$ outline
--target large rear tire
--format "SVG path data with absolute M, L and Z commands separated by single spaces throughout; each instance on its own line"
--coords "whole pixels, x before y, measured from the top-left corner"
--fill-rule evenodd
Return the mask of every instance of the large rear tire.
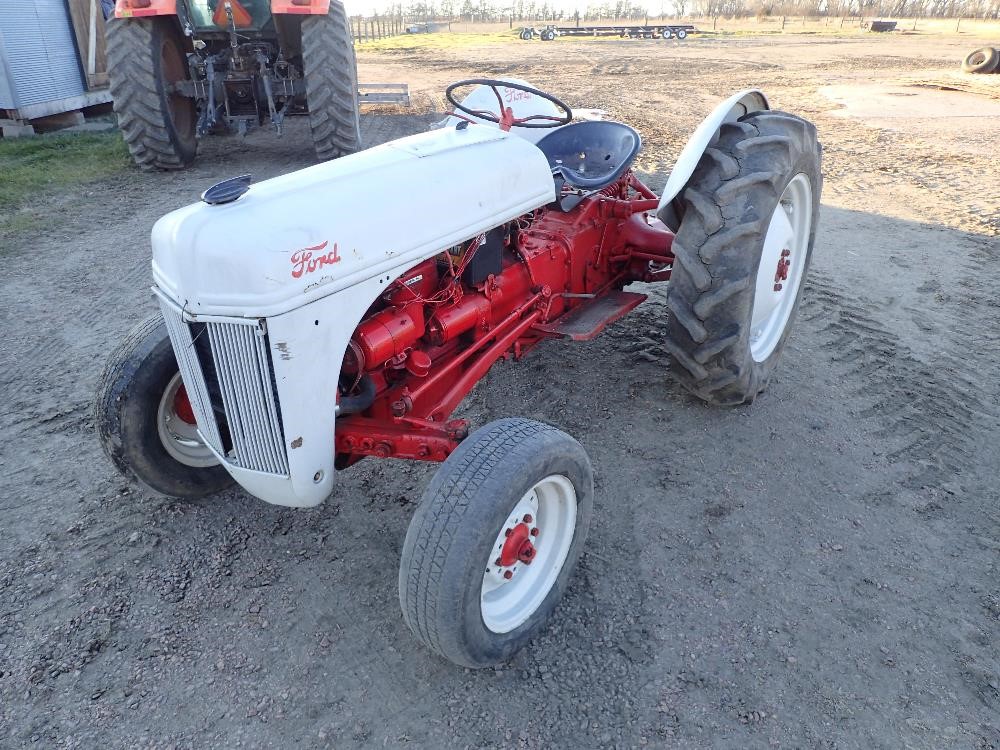
M 765 388 L 780 358 L 796 314 L 815 239 L 822 180 L 820 169 L 821 150 L 813 124 L 781 111 L 756 112 L 721 127 L 717 141 L 706 150 L 679 199 L 682 218 L 673 246 L 675 257 L 667 298 L 670 313 L 666 343 L 674 362 L 673 371 L 684 387 L 710 404 L 733 405 L 750 402 Z
M 125 476 L 161 494 L 182 499 L 196 499 L 230 486 L 234 481 L 201 440 L 179 376 L 179 369 L 162 317 L 156 314 L 134 328 L 111 356 L 101 376 L 95 407 L 95 421 L 102 446 L 116 468 Z
M 432 650 L 459 665 L 485 668 L 507 660 L 543 628 L 562 595 L 585 542 L 593 506 L 593 471 L 584 449 L 574 438 L 551 426 L 524 419 L 504 419 L 490 423 L 469 436 L 442 465 L 428 487 L 409 526 L 403 548 L 399 577 L 399 596 L 404 618 L 413 633 Z
M 180 169 L 190 164 L 196 156 L 197 146 L 196 132 L 197 108 L 194 100 L 171 91 L 171 84 L 184 80 L 188 77 L 184 40 L 173 18 L 111 19 L 107 25 L 107 57 L 110 88 L 123 137 L 136 164 L 145 171 Z
M 356 61 L 352 35 L 343 3 L 338 0 L 331 0 L 328 15 L 309 16 L 302 22 L 302 44 L 307 103 L 312 136 L 318 160 L 325 161 L 356 152 L 361 148 L 360 115 Z

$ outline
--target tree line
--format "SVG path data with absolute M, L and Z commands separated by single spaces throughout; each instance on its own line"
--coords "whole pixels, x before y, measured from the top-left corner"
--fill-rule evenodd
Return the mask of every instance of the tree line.
M 534 0 L 410 0 L 384 5 L 381 15 L 401 16 L 415 20 L 448 20 L 478 23 L 509 21 L 518 22 L 551 20 L 562 21 L 612 19 L 642 20 L 650 17 L 683 16 L 687 15 L 732 18 L 758 16 L 854 17 L 859 16 L 898 17 L 902 18 L 923 17 L 1000 19 L 1000 0 L 661 0 L 652 4 L 622 0 L 589 3 L 576 10 L 567 10 L 563 4 Z

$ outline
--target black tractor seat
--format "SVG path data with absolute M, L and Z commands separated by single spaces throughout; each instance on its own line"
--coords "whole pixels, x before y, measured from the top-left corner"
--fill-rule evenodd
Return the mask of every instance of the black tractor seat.
M 569 186 L 589 191 L 601 190 L 616 181 L 631 164 L 641 148 L 641 138 L 633 128 L 621 123 L 610 121 L 584 121 L 567 125 L 555 130 L 536 143 L 537 147 L 545 154 L 555 177 L 562 177 L 562 181 Z

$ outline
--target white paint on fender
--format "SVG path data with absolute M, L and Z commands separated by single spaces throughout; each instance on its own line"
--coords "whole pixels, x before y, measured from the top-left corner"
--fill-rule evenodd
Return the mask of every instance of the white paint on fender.
M 726 122 L 733 122 L 748 113 L 771 109 L 767 100 L 761 90 L 749 89 L 738 93 L 720 103 L 700 124 L 689 139 L 679 156 L 668 179 L 659 203 L 657 213 L 661 212 L 683 189 L 692 175 L 706 148 L 710 146 L 721 125 Z M 676 231 L 678 227 L 670 227 Z

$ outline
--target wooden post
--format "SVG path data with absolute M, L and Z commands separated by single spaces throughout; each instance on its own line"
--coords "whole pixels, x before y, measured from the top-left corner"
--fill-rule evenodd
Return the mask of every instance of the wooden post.
M 781 26 L 781 30 L 784 30 L 786 21 L 786 18 L 783 14 L 782 19 Z
M 961 20 L 962 20 L 961 16 L 960 15 L 956 24 L 956 32 L 958 32 L 960 27 Z
M 96 72 L 97 22 L 98 3 L 97 0 L 91 0 L 90 4 L 89 27 L 89 32 L 87 56 L 87 70 L 88 76 L 93 76 Z

